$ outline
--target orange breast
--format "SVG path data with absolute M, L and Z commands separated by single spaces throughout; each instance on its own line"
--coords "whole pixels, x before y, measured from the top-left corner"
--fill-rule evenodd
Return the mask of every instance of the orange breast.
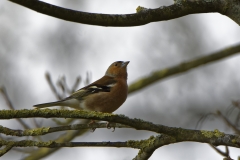
M 124 79 L 121 83 L 117 83 L 113 88 L 111 88 L 110 92 L 101 92 L 91 95 L 91 99 L 90 97 L 85 100 L 85 106 L 87 110 L 98 111 L 102 112 L 111 113 L 118 109 L 125 101 L 127 97 L 128 89 L 127 83 Z

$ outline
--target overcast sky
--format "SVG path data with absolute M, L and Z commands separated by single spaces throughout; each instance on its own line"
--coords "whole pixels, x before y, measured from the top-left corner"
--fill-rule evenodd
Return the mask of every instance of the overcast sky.
M 152 71 L 163 69 L 197 57 L 209 54 L 229 46 L 239 43 L 240 31 L 239 26 L 228 17 L 218 14 L 200 14 L 187 16 L 173 20 L 151 23 L 143 26 L 123 28 L 117 27 L 104 27 L 79 24 L 65 21 L 41 14 L 8 1 L 0 1 L 0 86 L 5 86 L 16 108 L 20 109 L 24 108 L 31 109 L 32 105 L 56 100 L 43 75 L 49 71 L 54 81 L 65 74 L 68 84 L 72 85 L 78 75 L 86 79 L 86 72 L 91 72 L 92 82 L 101 77 L 112 62 L 119 60 L 129 60 L 128 72 L 129 76 L 128 80 L 130 84 L 139 78 L 149 75 Z M 240 76 L 239 72 L 240 64 L 240 56 L 236 55 L 192 70 L 188 72 L 165 79 L 129 96 L 127 100 L 115 113 L 124 114 L 132 118 L 138 118 L 169 126 L 194 129 L 201 115 L 219 110 L 225 113 L 232 99 L 238 100 L 240 96 Z M 142 0 L 90 0 L 86 1 L 70 0 L 46 1 L 64 7 L 87 12 L 119 14 L 135 13 L 138 5 L 148 8 L 155 8 L 173 3 L 172 1 Z M 91 160 L 96 159 L 113 160 L 133 159 L 139 150 L 114 148 L 64 148 L 44 159 L 48 160 L 57 159 L 74 159 L 78 158 Z M 221 156 L 206 144 L 194 143 L 180 143 L 162 147 L 155 151 L 150 160 L 156 160 L 160 158 L 165 160 L 186 159 L 221 159 Z M 147 138 L 154 133 L 129 129 L 118 129 L 114 132 L 106 129 L 98 129 L 93 133 L 89 133 L 73 141 L 124 141 L 132 139 L 140 140 Z M 228 133 L 234 133 L 217 119 L 213 119 L 204 123 L 201 129 L 213 130 L 217 128 Z M 1 158 L 6 160 L 25 155 L 12 151 Z M 0 124 L 16 129 L 20 126 L 12 120 L 10 121 L 1 121 Z M 239 149 L 230 149 L 231 157 L 236 159 L 239 154 Z M 1 109 L 8 109 L 2 97 L 0 97 Z M 47 121 L 43 120 L 43 124 L 48 125 Z

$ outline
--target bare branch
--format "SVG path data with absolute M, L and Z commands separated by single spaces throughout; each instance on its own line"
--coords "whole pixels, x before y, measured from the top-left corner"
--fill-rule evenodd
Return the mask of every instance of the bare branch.
M 189 0 L 177 0 L 175 4 L 168 6 L 162 6 L 158 8 L 154 9 L 147 9 L 143 7 L 137 7 L 137 13 L 133 14 L 106 14 L 90 13 L 72 10 L 61 7 L 43 2 L 38 0 L 8 0 L 38 12 L 44 14 L 57 18 L 62 19 L 68 21 L 92 25 L 109 26 L 118 27 L 137 26 L 144 25 L 153 22 L 168 20 L 177 18 L 191 14 L 202 13 L 206 13 L 217 12 L 230 17 L 237 23 L 240 24 L 240 19 L 237 15 L 239 14 L 240 6 L 238 2 L 233 0 L 193 0 L 195 1 Z

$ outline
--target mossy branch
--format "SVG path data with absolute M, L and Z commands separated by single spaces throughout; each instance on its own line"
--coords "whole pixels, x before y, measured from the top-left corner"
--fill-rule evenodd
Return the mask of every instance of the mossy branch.
M 60 148 L 39 148 L 36 150 L 31 152 L 31 154 L 30 154 L 23 159 L 25 160 L 42 159 L 42 158 L 47 156 L 53 153 L 59 149 Z M 73 131 L 69 131 L 65 133 L 66 134 L 60 136 L 54 140 L 55 142 L 62 143 L 68 142 L 72 140 L 78 136 L 85 134 L 87 130 L 83 129 L 81 130 Z
M 77 130 L 87 129 L 96 128 L 106 128 L 107 124 L 108 123 L 95 123 L 91 124 L 79 124 L 67 125 L 55 127 L 46 127 L 31 129 L 19 130 L 15 130 L 5 127 L 4 127 L 0 125 L 0 133 L 2 133 L 6 135 L 22 137 L 25 136 L 38 136 L 45 135 L 51 133 L 62 131 Z M 108 126 L 110 128 L 131 128 L 130 126 L 114 123 L 109 123 Z
M 124 142 L 66 142 L 62 143 L 54 141 L 41 142 L 30 140 L 14 141 L 0 140 L 0 145 L 3 146 L 7 146 L 6 148 L 10 148 L 8 146 L 15 147 L 36 147 L 43 148 L 41 147 L 48 148 L 53 148 L 55 149 L 61 147 L 119 147 L 139 149 L 140 149 L 139 155 L 135 158 L 138 159 L 146 159 L 146 156 L 150 157 L 154 150 L 162 146 L 170 144 L 175 142 L 175 139 L 166 135 L 162 134 L 157 136 L 152 136 L 148 139 L 139 141 L 131 140 Z M 6 153 L 4 148 L 3 152 L 1 153 Z
M 139 141 L 132 140 L 124 142 L 70 142 L 60 143 L 53 141 L 41 142 L 30 140 L 12 141 L 0 140 L 0 145 L 3 146 L 11 144 L 12 146 L 17 147 L 43 147 L 50 148 L 69 147 L 91 147 L 89 146 L 96 147 L 123 147 L 130 148 L 143 149 L 149 145 L 157 142 L 159 143 L 160 142 L 161 144 L 161 146 L 166 144 L 167 141 L 160 141 L 163 137 L 162 135 L 158 135 L 160 136 L 155 136 L 157 137 L 152 136 L 148 139 Z M 168 136 L 164 135 L 164 138 L 164 139 Z M 168 138 L 168 140 L 168 145 L 170 142 Z M 171 141 L 174 141 L 172 138 Z M 159 144 L 157 145 L 160 146 Z
M 129 93 L 134 93 L 132 92 L 138 91 L 160 80 L 177 74 L 182 73 L 208 63 L 214 62 L 221 59 L 240 53 L 240 44 L 237 44 L 237 45 L 226 48 L 214 53 L 191 60 L 172 67 L 167 68 L 156 71 L 152 73 L 148 76 L 143 78 L 141 78 L 135 82 L 134 82 L 130 85 L 129 86 Z
M 9 142 L 3 146 L 5 146 L 6 147 L 1 150 L 0 151 L 0 157 L 7 153 L 9 151 L 14 147 L 14 142 Z M 0 141 L 1 141 L 1 140 L 0 139 Z
M 145 130 L 167 135 L 175 138 L 176 142 L 189 141 L 199 142 L 206 143 L 210 143 L 215 146 L 222 145 L 235 147 L 240 148 L 240 136 L 227 134 L 217 131 L 219 130 L 212 131 L 194 130 L 178 128 L 170 127 L 153 123 L 138 119 L 132 119 L 127 117 L 123 115 L 119 115 L 89 111 L 73 110 L 59 110 L 55 109 L 29 110 L 23 109 L 25 110 L 0 110 L 0 119 L 26 118 L 38 117 L 45 118 L 68 118 L 85 119 L 89 119 L 102 120 L 127 125 L 139 130 Z
M 90 13 L 73 10 L 46 3 L 42 1 L 36 0 L 8 0 L 38 12 L 50 16 L 68 21 L 80 23 L 84 24 L 104 26 L 122 27 L 131 26 L 138 26 L 147 24 L 152 22 L 163 21 L 177 18 L 185 16 L 190 14 L 218 12 L 219 13 L 227 16 L 233 20 L 240 25 L 240 17 L 238 16 L 240 11 L 240 4 L 235 0 L 192 0 L 194 1 L 186 0 L 176 0 L 175 3 L 169 6 L 162 6 L 158 8 L 154 9 L 148 9 L 140 6 L 136 8 L 137 13 L 133 14 L 110 14 Z
M 166 145 L 173 143 L 177 142 L 176 141 L 175 138 L 162 134 L 161 134 L 157 136 L 156 137 L 152 136 L 144 143 L 144 147 L 138 148 L 140 149 L 138 155 L 132 160 L 148 160 L 155 150 L 160 147 Z

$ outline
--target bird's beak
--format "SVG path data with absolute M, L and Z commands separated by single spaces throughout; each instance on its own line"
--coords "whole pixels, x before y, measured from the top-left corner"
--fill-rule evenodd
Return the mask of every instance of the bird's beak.
M 131 61 L 126 61 L 122 63 L 121 67 L 126 67 L 129 63 Z

